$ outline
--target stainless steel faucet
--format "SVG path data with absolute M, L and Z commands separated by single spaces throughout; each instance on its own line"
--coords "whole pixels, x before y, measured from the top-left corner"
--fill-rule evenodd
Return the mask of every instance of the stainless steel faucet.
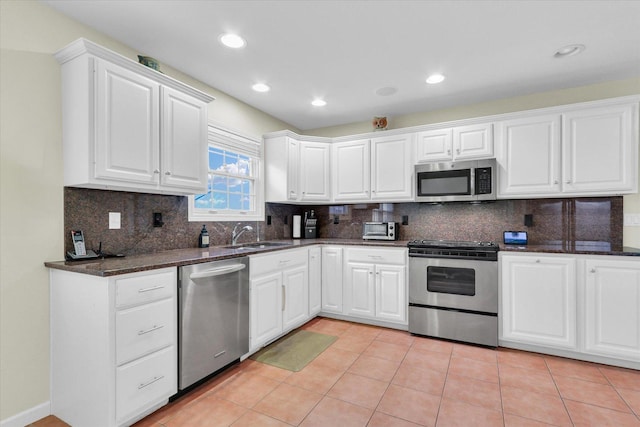
M 232 232 L 232 243 L 231 241 L 232 246 L 236 245 L 237 240 L 244 232 L 253 230 L 253 227 L 249 225 L 242 227 L 239 231 L 237 230 L 241 223 L 237 223 Z

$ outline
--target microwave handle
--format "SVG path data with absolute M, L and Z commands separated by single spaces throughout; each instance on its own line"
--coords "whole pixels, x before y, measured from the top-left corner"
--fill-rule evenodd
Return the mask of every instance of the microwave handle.
M 470 195 L 475 196 L 476 194 L 475 188 L 476 178 L 476 169 L 475 167 L 471 167 L 470 170 Z

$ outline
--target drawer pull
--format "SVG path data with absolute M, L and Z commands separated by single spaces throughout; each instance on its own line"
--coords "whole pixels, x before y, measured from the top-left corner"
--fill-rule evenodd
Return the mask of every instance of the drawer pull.
M 138 387 L 138 389 L 142 389 L 164 378 L 164 375 L 161 376 L 157 377 L 155 377 L 146 383 L 141 383 Z
M 224 350 L 214 355 L 214 359 L 215 358 L 219 357 L 226 353 L 226 350 Z
M 279 261 L 279 264 L 282 265 L 289 263 L 292 260 L 283 260 Z
M 165 288 L 164 287 L 164 285 L 160 285 L 158 286 L 147 288 L 139 289 L 138 292 L 141 293 L 152 291 Z
M 164 327 L 164 325 L 159 325 L 161 326 L 154 325 L 153 327 L 147 330 L 142 330 L 138 332 L 138 336 L 143 335 L 154 331 L 160 329 Z
M 377 255 L 368 255 L 369 258 L 378 260 L 383 259 L 383 256 Z

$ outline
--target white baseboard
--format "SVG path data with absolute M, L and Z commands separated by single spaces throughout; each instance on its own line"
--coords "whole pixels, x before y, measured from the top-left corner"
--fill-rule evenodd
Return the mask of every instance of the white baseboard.
M 0 427 L 23 427 L 35 422 L 50 415 L 51 413 L 51 406 L 49 401 L 48 401 L 24 411 L 1 421 L 0 422 Z

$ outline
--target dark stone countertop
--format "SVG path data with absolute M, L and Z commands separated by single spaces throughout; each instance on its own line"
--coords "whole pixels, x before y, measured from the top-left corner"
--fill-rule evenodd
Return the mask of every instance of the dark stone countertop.
M 613 245 L 609 243 L 605 242 L 564 241 L 564 242 L 557 241 L 547 242 L 539 244 L 517 245 L 510 245 L 500 244 L 500 250 L 507 252 L 526 252 L 549 253 L 575 254 L 594 255 L 627 256 L 640 256 L 640 249 L 636 248 Z
M 221 260 L 287 249 L 309 246 L 317 244 L 352 245 L 392 247 L 406 248 L 408 241 L 368 241 L 356 239 L 301 239 L 299 240 L 279 240 L 278 243 L 290 243 L 290 245 L 275 246 L 262 248 L 236 249 L 223 246 L 218 246 L 206 248 L 192 248 L 171 250 L 141 255 L 135 255 L 118 258 L 109 258 L 80 261 L 67 261 L 45 262 L 45 266 L 50 268 L 91 275 L 105 277 L 149 270 Z

